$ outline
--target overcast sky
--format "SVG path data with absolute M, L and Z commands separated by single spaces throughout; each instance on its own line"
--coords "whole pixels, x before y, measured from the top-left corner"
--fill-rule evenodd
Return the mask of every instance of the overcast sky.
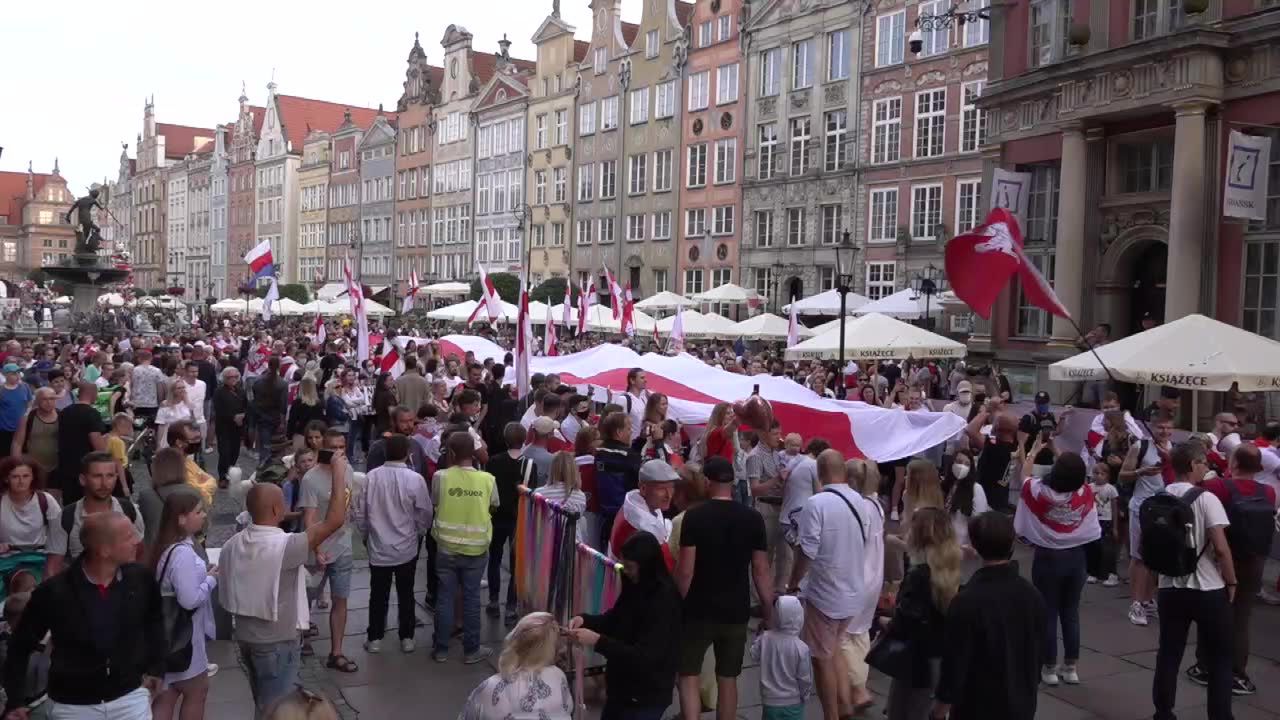
M 203 127 L 235 121 L 242 80 L 252 104 L 263 105 L 273 72 L 280 93 L 393 110 L 401 92 L 407 56 L 417 30 L 430 63 L 440 65 L 443 52 L 440 42 L 449 23 L 463 25 L 473 34 L 476 51 L 496 52 L 504 32 L 512 42 L 513 56 L 535 59 L 531 37 L 551 9 L 552 0 L 472 0 L 468 2 L 389 0 L 373 3 L 302 2 L 295 0 L 226 0 L 212 5 L 125 0 L 108 3 L 68 0 L 53 3 L 12 0 L 0 31 L 0 67 L 7 68 L 5 102 L 0 104 L 0 170 L 25 170 L 30 160 L 37 172 L 49 172 L 56 156 L 73 192 L 83 192 L 89 183 L 116 178 L 121 141 L 129 143 L 129 157 L 136 157 L 136 136 L 141 132 L 145 99 L 154 94 L 157 121 Z M 590 39 L 589 0 L 562 0 L 562 17 L 577 28 L 578 39 Z M 642 0 L 624 0 L 624 18 L 638 21 Z

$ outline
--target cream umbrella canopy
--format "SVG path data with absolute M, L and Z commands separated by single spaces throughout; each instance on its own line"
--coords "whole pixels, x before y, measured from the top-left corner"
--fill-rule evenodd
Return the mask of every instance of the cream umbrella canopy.
M 925 314 L 926 306 L 926 296 L 918 293 L 913 288 L 907 288 L 887 296 L 868 303 L 858 308 L 855 314 L 860 315 L 876 313 L 899 318 L 916 318 L 921 317 Z M 929 314 L 942 314 L 942 308 L 940 303 L 935 302 L 929 305 Z
M 810 297 L 798 300 L 794 303 L 783 306 L 782 311 L 788 314 L 793 304 L 796 308 L 796 313 L 800 316 L 840 316 L 840 298 L 838 290 L 832 289 Z M 869 298 L 856 293 L 849 292 L 846 306 L 846 314 L 853 314 L 855 310 L 871 302 Z
M 966 354 L 966 345 L 888 316 L 879 314 L 872 314 L 854 318 L 844 318 L 844 358 L 852 360 L 871 360 L 915 358 L 960 358 Z M 786 360 L 817 359 L 834 359 L 840 356 L 840 327 L 804 341 L 785 351 Z
M 460 296 L 469 294 L 470 290 L 470 284 L 459 282 L 440 282 L 423 287 L 418 289 L 417 295 L 448 297 L 453 296 Z
M 663 291 L 636 303 L 634 307 L 644 310 L 672 310 L 697 305 L 695 301 L 681 295 L 668 291 Z
M 767 339 L 786 339 L 789 334 L 789 320 L 770 313 L 764 313 L 735 324 L 731 332 L 717 335 L 723 339 L 735 339 L 740 337 L 750 339 L 756 338 Z M 803 326 L 798 326 L 798 334 L 800 338 L 806 338 L 814 336 L 815 332 Z
M 477 304 L 476 300 L 467 300 L 462 302 L 433 310 L 426 314 L 429 319 L 453 322 L 465 322 L 474 310 Z
M 107 293 L 98 297 L 97 304 L 102 305 L 107 305 L 115 307 L 123 307 L 126 303 L 124 297 L 118 293 Z
M 709 336 L 720 338 L 732 335 L 735 332 L 737 324 L 736 322 L 716 313 L 715 312 L 703 314 L 702 320 L 705 325 L 706 331 Z
M 710 333 L 703 314 L 695 310 L 688 309 L 680 312 L 682 328 L 685 337 L 709 337 Z M 660 335 L 669 335 L 675 322 L 676 314 L 660 319 L 656 324 L 657 330 Z
M 588 312 L 586 327 L 588 331 L 596 332 L 621 333 L 621 319 L 613 319 L 612 308 L 596 305 L 590 308 Z M 656 322 L 652 317 L 640 310 L 633 310 L 633 320 L 637 333 L 652 333 Z
M 694 296 L 694 300 L 700 303 L 715 303 L 738 304 L 745 303 L 760 298 L 755 290 L 742 287 L 733 283 L 727 283 L 706 292 Z

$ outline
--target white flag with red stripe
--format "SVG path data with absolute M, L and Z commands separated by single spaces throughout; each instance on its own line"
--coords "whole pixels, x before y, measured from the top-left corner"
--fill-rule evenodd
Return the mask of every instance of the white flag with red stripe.
M 477 264 L 480 276 L 481 296 L 476 307 L 467 321 L 468 325 L 478 318 L 482 309 L 486 311 L 490 322 L 495 322 L 502 314 L 501 299 L 492 280 L 484 269 L 483 265 Z
M 544 345 L 543 352 L 544 356 L 553 357 L 559 355 L 557 344 L 558 343 L 556 325 L 552 316 L 550 306 L 548 306 L 544 339 Z
M 527 396 L 530 388 L 530 366 L 533 335 L 531 319 L 529 315 L 529 304 L 527 284 L 527 278 L 523 275 L 521 279 L 517 319 L 516 354 L 515 362 L 517 394 L 521 398 Z
M 620 326 L 623 333 L 629 337 L 634 337 L 635 333 L 634 312 L 634 304 L 630 282 L 624 291 L 624 301 Z
M 563 305 L 563 323 L 568 331 L 572 325 L 571 302 L 571 284 L 567 281 Z M 550 324 L 550 317 L 548 321 Z
M 416 274 L 416 270 L 411 270 L 409 285 L 403 302 L 402 313 L 408 314 L 413 309 L 418 288 L 418 280 Z
M 314 332 L 313 336 L 315 345 L 319 348 L 323 350 L 326 340 L 327 332 L 323 317 L 317 312 L 314 325 Z
M 622 314 L 622 308 L 624 304 L 624 297 L 623 290 L 607 267 L 601 267 L 604 269 L 607 285 L 607 289 L 611 298 L 611 304 L 612 316 L 614 320 L 621 320 Z
M 405 366 L 399 350 L 389 336 L 384 337 L 381 352 L 381 357 L 380 368 L 381 372 L 390 373 L 393 379 L 397 378 L 405 371 Z
M 786 347 L 790 348 L 796 345 L 799 341 L 797 313 L 797 302 L 792 302 L 790 307 L 787 343 Z
M 357 326 L 357 360 L 362 362 L 369 359 L 369 334 L 362 287 L 353 280 L 349 255 L 344 260 L 343 270 L 346 282 L 352 313 L 356 320 Z
M 579 303 L 579 319 L 577 333 L 581 334 L 585 332 L 591 306 L 595 304 L 597 295 L 594 283 L 594 279 L 589 279 L 584 282 L 580 292 Z
M 670 333 L 668 346 L 668 350 L 673 353 L 678 353 L 683 352 L 685 339 L 682 318 L 683 310 L 677 309 Z

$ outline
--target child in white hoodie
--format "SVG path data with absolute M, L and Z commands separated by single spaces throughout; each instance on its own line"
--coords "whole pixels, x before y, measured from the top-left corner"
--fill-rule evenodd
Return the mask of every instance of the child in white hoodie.
M 804 714 L 804 703 L 814 688 L 809 647 L 798 637 L 803 621 L 803 609 L 798 597 L 782 594 L 775 602 L 777 629 L 767 630 L 757 636 L 751 647 L 751 657 L 760 664 L 761 695 L 763 706 L 762 720 L 800 720 Z

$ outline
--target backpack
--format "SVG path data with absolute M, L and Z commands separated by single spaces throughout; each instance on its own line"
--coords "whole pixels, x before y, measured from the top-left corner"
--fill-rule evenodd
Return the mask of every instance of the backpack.
M 1194 573 L 1200 558 L 1209 544 L 1206 538 L 1205 547 L 1197 551 L 1194 533 L 1195 516 L 1193 505 L 1203 492 L 1203 488 L 1198 487 L 1188 490 L 1182 497 L 1166 492 L 1161 492 L 1145 500 L 1139 508 L 1140 546 L 1143 563 L 1153 571 L 1168 577 L 1183 577 Z
M 1230 494 L 1230 502 L 1226 504 L 1225 509 L 1230 523 L 1226 530 L 1226 534 L 1233 556 L 1256 557 L 1265 557 L 1271 552 L 1275 531 L 1275 514 L 1273 505 L 1266 496 L 1266 487 L 1256 482 L 1253 494 L 1246 496 L 1241 494 L 1237 485 L 1231 479 L 1224 479 L 1224 483 Z
M 76 504 L 64 506 L 64 511 L 61 516 L 61 524 L 63 529 L 67 534 L 69 538 L 74 528 L 76 516 L 74 509 Z M 130 522 L 136 524 L 137 514 L 137 509 L 129 498 L 117 497 L 116 499 L 119 504 L 121 512 L 128 518 Z M 42 512 L 45 512 L 44 505 L 42 501 Z
M 596 485 L 601 513 L 610 518 L 622 507 L 628 488 L 626 457 L 620 452 L 602 448 L 595 453 L 596 465 Z

